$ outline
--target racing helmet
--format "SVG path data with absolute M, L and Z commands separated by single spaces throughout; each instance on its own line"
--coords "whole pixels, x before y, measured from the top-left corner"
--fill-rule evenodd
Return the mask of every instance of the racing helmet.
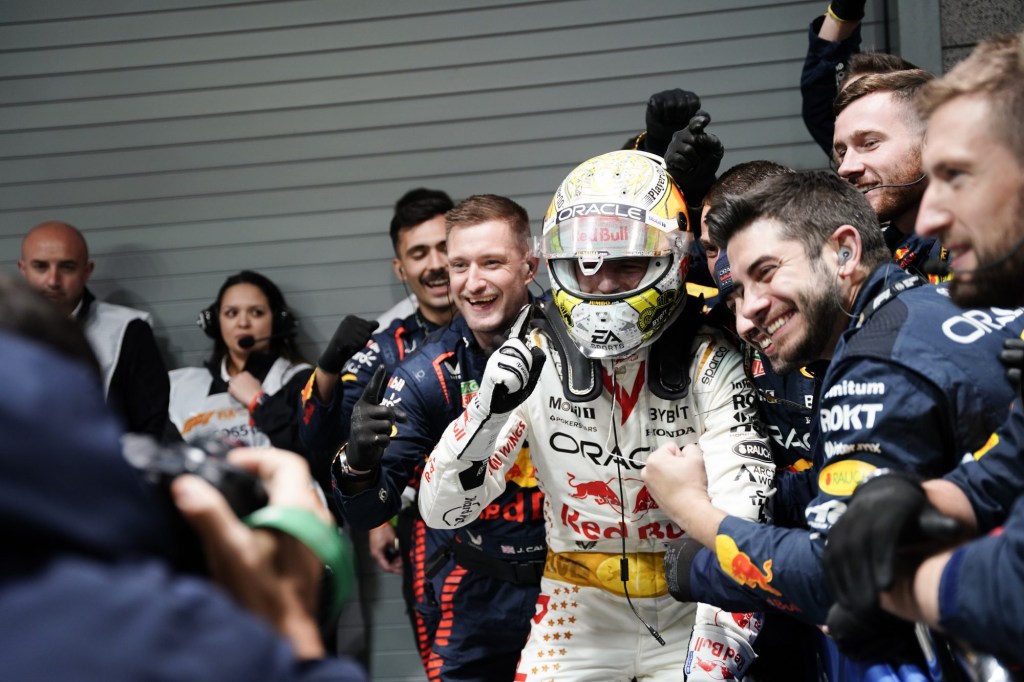
M 548 266 L 552 297 L 572 339 L 586 357 L 596 359 L 622 357 L 653 342 L 678 314 L 685 299 L 685 280 L 694 236 L 687 229 L 688 216 L 684 198 L 668 174 L 662 158 L 632 149 L 607 153 L 585 161 L 568 174 L 557 189 L 545 216 L 540 251 Z M 604 276 L 615 284 L 595 285 Z M 608 273 L 626 273 L 612 281 Z M 602 266 L 609 269 L 599 276 Z

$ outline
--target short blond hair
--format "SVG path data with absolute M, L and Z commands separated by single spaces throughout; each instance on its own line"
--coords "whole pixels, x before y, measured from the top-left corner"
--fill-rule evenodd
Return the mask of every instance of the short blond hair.
M 959 63 L 945 75 L 929 83 L 917 96 L 915 103 L 921 119 L 927 121 L 938 108 L 956 98 L 963 96 L 978 96 L 987 100 L 990 106 L 991 119 L 976 122 L 992 130 L 996 138 L 1006 143 L 1020 161 L 1024 163 L 1024 134 L 1021 124 L 1024 116 L 1024 33 L 1012 36 L 997 35 L 979 43 L 968 57 Z

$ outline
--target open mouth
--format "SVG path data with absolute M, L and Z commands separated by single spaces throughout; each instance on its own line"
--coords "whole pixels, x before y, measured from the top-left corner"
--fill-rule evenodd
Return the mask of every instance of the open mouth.
M 474 297 L 465 299 L 471 308 L 475 310 L 484 310 L 491 306 L 497 299 L 496 295 L 485 297 Z

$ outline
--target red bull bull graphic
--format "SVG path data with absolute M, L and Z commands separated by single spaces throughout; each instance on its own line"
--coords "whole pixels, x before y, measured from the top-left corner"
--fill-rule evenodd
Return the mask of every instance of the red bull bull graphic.
M 757 588 L 774 595 L 781 596 L 781 592 L 771 586 L 772 576 L 772 559 L 766 560 L 760 569 L 746 553 L 740 551 L 734 540 L 726 535 L 717 535 L 715 545 L 715 551 L 722 570 L 738 583 L 748 587 Z
M 568 475 L 568 484 L 574 489 L 570 496 L 576 499 L 592 499 L 599 505 L 610 505 L 617 511 L 621 511 L 622 504 L 620 499 L 611 486 L 611 481 L 588 481 L 575 483 L 575 476 L 570 472 Z

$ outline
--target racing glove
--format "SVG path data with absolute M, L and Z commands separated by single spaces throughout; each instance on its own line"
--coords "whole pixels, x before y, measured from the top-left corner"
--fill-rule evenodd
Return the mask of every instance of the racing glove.
M 723 627 L 706 623 L 696 623 L 693 628 L 689 649 L 684 669 L 686 682 L 697 682 L 744 679 L 745 673 L 756 656 L 751 645 L 739 636 Z
M 926 661 L 916 636 L 914 624 L 887 613 L 879 608 L 856 614 L 836 603 L 830 610 L 827 619 L 828 633 L 836 643 L 841 652 L 856 661 L 897 664 L 912 663 L 926 670 Z
M 379 366 L 364 390 L 363 394 L 355 404 L 352 411 L 350 437 L 346 450 L 348 463 L 351 468 L 363 471 L 373 471 L 378 467 L 384 452 L 390 443 L 394 428 L 395 422 L 405 422 L 407 417 L 404 411 L 399 408 L 380 404 L 384 386 L 385 366 Z
M 483 461 L 491 456 L 495 442 L 510 413 L 527 399 L 538 382 L 546 357 L 543 349 L 528 345 L 522 338 L 532 306 L 528 305 L 522 309 L 512 327 L 511 338 L 499 347 L 489 358 L 478 390 L 462 414 L 446 430 L 442 437 L 450 451 L 456 453 L 457 458 L 472 461 Z
M 865 15 L 865 10 L 866 0 L 832 0 L 828 9 L 828 14 L 837 20 L 844 23 L 849 22 L 858 22 L 862 20 Z
M 1016 386 L 1019 392 L 1024 391 L 1024 385 L 1022 385 L 1022 370 L 1024 370 L 1024 339 L 1016 338 L 1005 340 L 1003 348 L 1000 355 L 1000 359 L 1007 369 L 1007 376 L 1011 383 Z M 1022 393 L 1022 399 L 1024 399 L 1024 393 Z
M 366 320 L 349 314 L 339 324 L 333 336 L 317 361 L 317 365 L 324 373 L 339 374 L 345 363 L 358 351 L 364 347 L 377 327 L 376 321 Z
M 857 614 L 870 613 L 878 609 L 878 593 L 892 588 L 896 577 L 915 570 L 920 561 L 963 535 L 962 524 L 938 511 L 929 501 L 919 481 L 910 474 L 902 472 L 886 472 L 858 486 L 845 512 L 829 531 L 823 559 L 826 577 L 837 602 L 845 609 Z
M 675 132 L 686 127 L 691 118 L 697 113 L 701 105 L 699 97 L 693 92 L 676 88 L 656 93 L 649 98 L 646 110 L 646 136 L 643 143 L 643 150 L 663 157 Z
M 667 170 L 682 192 L 688 206 L 699 206 L 708 190 L 716 179 L 716 174 L 724 155 L 724 146 L 715 135 L 705 132 L 705 128 L 710 122 L 710 115 L 701 109 L 692 117 L 686 127 L 676 132 L 672 137 L 664 156 Z

